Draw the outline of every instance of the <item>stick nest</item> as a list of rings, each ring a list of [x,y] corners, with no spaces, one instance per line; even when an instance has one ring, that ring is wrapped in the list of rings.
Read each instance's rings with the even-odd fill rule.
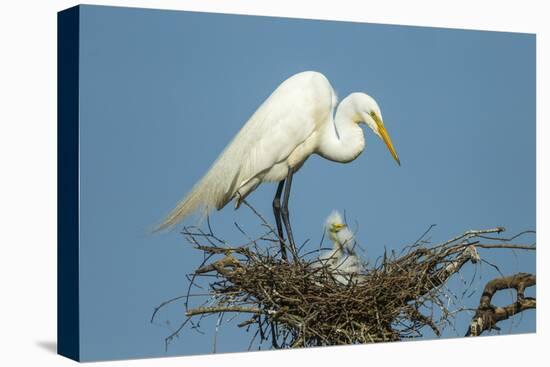
[[[373,267],[368,267],[363,275],[352,276],[347,284],[340,283],[327,266],[320,266],[316,256],[301,254],[293,261],[282,260],[279,252],[280,246],[274,230],[257,212],[266,233],[241,246],[230,246],[214,234],[210,226],[206,232],[197,227],[186,227],[183,232],[189,242],[198,250],[204,252],[204,261],[190,277],[189,293],[186,299],[186,321],[165,341],[170,342],[187,323],[211,315],[218,315],[218,321],[226,314],[239,315],[242,320],[238,326],[254,333],[250,346],[254,343],[268,343],[274,348],[302,347],[395,341],[422,336],[424,328],[428,327],[439,337],[442,328],[453,316],[456,311],[448,309],[451,299],[457,299],[443,284],[467,262],[477,263],[480,259],[476,248],[497,248],[534,249],[534,245],[513,245],[505,242],[515,238],[488,237],[487,234],[503,232],[504,228],[470,231],[440,244],[430,246],[425,238],[431,227],[414,243],[405,247],[401,253],[384,254]],[[209,287],[207,300],[199,307],[189,307],[189,295],[202,279]]]

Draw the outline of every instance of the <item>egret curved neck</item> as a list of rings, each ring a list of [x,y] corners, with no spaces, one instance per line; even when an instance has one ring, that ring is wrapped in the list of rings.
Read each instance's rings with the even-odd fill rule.
[[[331,123],[324,124],[320,141],[318,154],[327,159],[337,162],[345,163],[354,160],[363,150],[365,146],[365,142],[363,132],[358,123],[358,115],[350,101],[346,97],[339,105],[336,111],[334,118],[331,118]]]

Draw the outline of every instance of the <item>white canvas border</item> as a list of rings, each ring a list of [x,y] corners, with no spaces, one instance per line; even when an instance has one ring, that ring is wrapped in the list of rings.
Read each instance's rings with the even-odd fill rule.
[[[54,354],[50,349],[56,338],[56,254],[56,152],[56,11],[78,4],[73,1],[50,0],[31,2],[5,2],[0,5],[0,32],[2,52],[0,72],[2,103],[0,110],[0,160],[1,164],[0,217],[3,229],[0,233],[2,294],[0,308],[3,319],[0,340],[2,365],[64,366],[75,363]],[[278,352],[242,353],[211,356],[184,357],[98,363],[94,365],[155,366],[207,366],[312,365],[340,365],[344,363],[358,364],[462,366],[466,364],[504,366],[534,363],[545,355],[543,345],[548,345],[548,318],[545,314],[547,294],[544,288],[549,273],[543,265],[547,258],[545,243],[548,238],[547,195],[544,188],[549,186],[548,169],[543,166],[549,149],[544,143],[548,136],[549,108],[542,103],[549,100],[548,68],[550,64],[548,23],[544,14],[548,14],[542,1],[393,1],[292,1],[282,0],[256,1],[236,0],[223,2],[213,0],[94,1],[95,4],[158,8],[350,21],[537,33],[537,226],[538,234],[537,265],[538,289],[537,334],[495,337],[324,348]]]

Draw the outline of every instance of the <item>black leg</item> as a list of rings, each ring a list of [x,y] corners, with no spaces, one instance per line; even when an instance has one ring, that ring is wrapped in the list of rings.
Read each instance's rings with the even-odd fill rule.
[[[281,213],[283,222],[285,226],[290,246],[290,249],[296,262],[298,259],[297,251],[293,237],[289,216],[288,205],[293,174],[294,173],[290,167],[287,175],[286,184],[284,192],[283,204],[281,208]]]
[[[275,196],[273,200],[273,210],[277,227],[278,233],[281,249],[281,255],[282,259],[287,260],[287,256],[282,225],[281,220],[281,206],[280,199],[281,195],[284,185],[285,179],[279,182]]]

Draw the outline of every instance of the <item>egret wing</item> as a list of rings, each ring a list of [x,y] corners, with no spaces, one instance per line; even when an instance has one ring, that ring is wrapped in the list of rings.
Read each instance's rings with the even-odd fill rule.
[[[309,137],[331,115],[336,101],[335,94],[327,79],[321,73],[311,72],[304,72],[295,75],[283,82],[262,104],[227,146],[200,181],[196,183],[192,190],[176,206],[155,230],[161,230],[175,224],[191,213],[202,208],[203,215],[215,208],[220,209],[232,199],[239,188],[254,180],[249,190],[253,190],[262,180],[261,175],[271,168],[287,159],[293,151]]]

